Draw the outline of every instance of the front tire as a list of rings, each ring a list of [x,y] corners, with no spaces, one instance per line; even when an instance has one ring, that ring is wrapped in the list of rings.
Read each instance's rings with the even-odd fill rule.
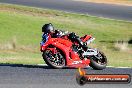
[[[53,54],[51,50],[46,49],[43,53],[43,55],[42,55],[44,60],[46,64],[52,68],[60,69],[64,67],[65,67],[66,63],[66,61],[64,57],[64,56],[60,50],[57,50],[57,54]],[[54,56],[58,55],[57,56],[57,57]]]
[[[107,58],[104,54],[104,53],[99,51],[98,55],[96,56],[91,56],[90,61],[91,61],[90,64],[91,67],[96,70],[101,70],[106,68],[107,64]]]

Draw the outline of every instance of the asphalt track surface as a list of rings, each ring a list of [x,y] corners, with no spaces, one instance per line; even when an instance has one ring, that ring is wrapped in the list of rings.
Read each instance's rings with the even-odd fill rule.
[[[61,10],[69,12],[79,13],[83,14],[87,14],[95,16],[110,18],[114,19],[123,20],[132,21],[132,6],[127,6],[113,5],[99,4],[87,2],[76,1],[70,0],[0,0],[0,3],[4,3],[17,4],[29,6],[44,8],[54,9],[57,10]]]
[[[76,69],[52,69],[47,66],[41,66],[23,65],[17,65],[13,64],[11,65],[0,65],[0,88],[132,88],[132,83],[128,84],[86,84],[83,86],[78,85],[76,82],[76,75],[78,72],[78,70]],[[86,70],[88,74],[128,74],[132,75],[132,68],[107,68],[103,70],[93,70],[92,68],[88,68],[84,70]]]

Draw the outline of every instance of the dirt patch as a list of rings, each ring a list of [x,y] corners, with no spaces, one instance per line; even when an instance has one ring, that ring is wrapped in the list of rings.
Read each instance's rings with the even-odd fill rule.
[[[77,1],[81,1],[90,2],[99,3],[112,4],[121,5],[132,6],[132,0],[74,0]]]

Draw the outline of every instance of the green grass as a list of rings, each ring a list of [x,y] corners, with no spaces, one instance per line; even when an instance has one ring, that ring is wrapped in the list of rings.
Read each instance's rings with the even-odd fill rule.
[[[43,64],[44,63],[42,59],[41,60],[41,55],[39,53],[35,53],[26,51],[19,51],[18,53],[18,50],[10,50],[6,51],[8,50],[4,50],[0,52],[0,63],[3,64],[1,63],[5,64],[3,63],[16,64]]]
[[[41,56],[41,52],[39,50],[39,43],[41,39],[41,29],[42,25],[46,23],[50,23],[54,24],[55,28],[71,31],[72,32],[73,31],[80,35],[81,36],[86,34],[90,34],[94,36],[96,39],[91,46],[100,48],[107,56],[109,61],[109,65],[118,66],[127,66],[132,67],[132,59],[131,46],[129,52],[127,51],[119,51],[114,48],[115,44],[110,42],[113,41],[121,40],[128,41],[131,37],[132,39],[132,22],[119,21],[101,18],[84,15],[77,14],[67,13],[61,11],[57,11],[53,10],[36,8],[30,7],[20,6],[14,5],[0,4],[0,63],[4,63],[29,64],[40,64],[44,63]],[[13,44],[15,45],[15,49],[13,48]]]

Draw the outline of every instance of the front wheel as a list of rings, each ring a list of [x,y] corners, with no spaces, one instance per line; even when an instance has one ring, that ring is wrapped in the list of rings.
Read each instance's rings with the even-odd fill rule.
[[[95,56],[91,56],[90,59],[91,63],[90,61],[90,65],[93,69],[97,70],[101,70],[106,68],[107,64],[107,58],[104,54],[104,53],[99,51],[97,55]]]
[[[42,57],[43,55],[43,58],[46,64],[51,67],[54,68],[60,69],[64,67],[66,64],[65,65],[66,62],[63,54],[61,53],[63,52],[59,52],[61,51],[57,49],[56,51],[57,51],[54,55],[53,52],[50,50],[48,49],[44,51]]]

